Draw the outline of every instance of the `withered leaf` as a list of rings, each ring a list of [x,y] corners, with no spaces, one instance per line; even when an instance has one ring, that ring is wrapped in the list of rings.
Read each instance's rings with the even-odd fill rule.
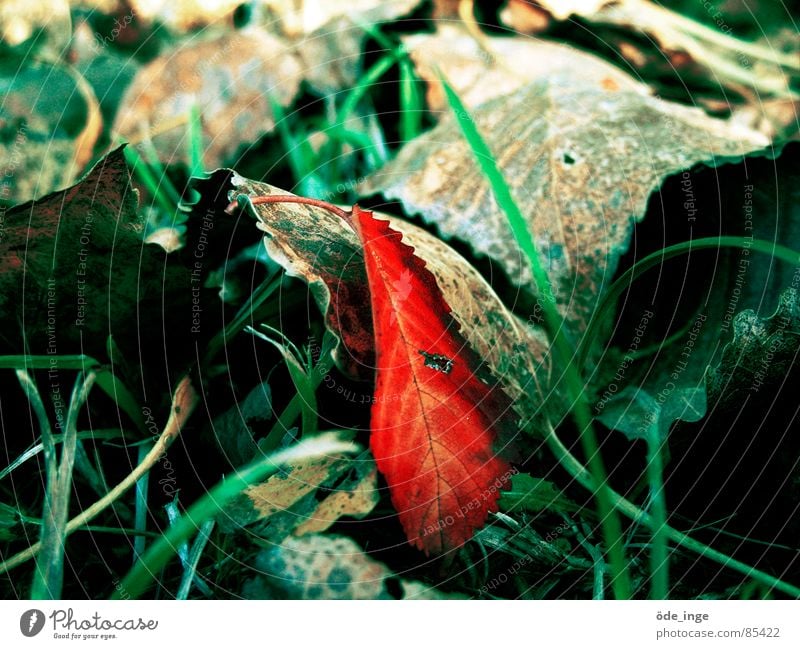
[[[245,583],[243,595],[250,599],[273,598],[338,600],[394,599],[387,587],[387,581],[395,575],[383,564],[366,555],[353,540],[346,537],[314,534],[299,538],[287,538],[282,544],[273,546],[260,552],[255,558],[255,567],[261,574]],[[464,598],[459,595],[446,594],[418,582],[400,579],[400,599],[437,599]]]
[[[301,536],[305,534],[324,531],[343,516],[361,518],[370,513],[378,501],[377,472],[374,462],[367,453],[354,459],[339,455],[298,463],[260,484],[248,487],[229,507],[220,522],[227,529],[235,529],[247,525],[256,525],[262,537],[278,542],[290,534]]]
[[[539,13],[545,9],[555,20],[566,21],[578,16],[598,28],[611,28],[610,33],[598,35],[606,46],[613,43],[624,56],[630,45],[630,32],[642,33],[661,50],[654,56],[626,56],[637,67],[655,67],[662,76],[678,73],[681,83],[718,86],[725,101],[729,101],[731,96],[741,95],[754,105],[772,96],[798,98],[791,88],[790,71],[796,77],[800,70],[800,44],[795,30],[789,30],[788,52],[782,52],[774,37],[764,40],[763,49],[760,44],[738,39],[735,35],[705,26],[667,6],[647,0],[631,0],[623,2],[608,0],[541,0],[534,5],[526,0],[509,0],[510,8],[500,15],[506,25],[522,33],[537,33]],[[719,24],[719,11],[715,17],[709,9],[709,15]],[[768,53],[760,57],[759,48]],[[620,39],[619,30],[625,35]],[[764,26],[758,29],[764,34]]]
[[[299,3],[292,0],[266,0],[265,5],[277,19],[278,28],[290,41],[302,59],[304,76],[314,89],[323,94],[335,93],[356,83],[361,55],[362,44],[366,36],[364,25],[379,27],[384,22],[389,22],[407,14],[419,4],[419,0],[354,0],[345,4],[321,0],[303,0]]]
[[[0,245],[0,309],[5,314],[17,314],[6,322],[6,335],[18,336],[24,324],[31,353],[42,353],[51,346],[58,353],[76,352],[82,339],[103,343],[112,323],[135,317],[139,276],[139,252],[142,247],[141,233],[142,225],[137,214],[137,195],[130,185],[122,149],[118,149],[99,162],[81,182],[71,188],[13,208],[5,212],[3,236]],[[108,305],[114,305],[108,322]]]
[[[0,45],[4,48],[16,49],[17,53],[30,57],[35,53],[51,60],[56,60],[63,55],[69,43],[71,32],[70,5],[68,0],[51,0],[47,2],[30,2],[26,0],[6,0],[0,4]]]
[[[581,332],[597,301],[616,270],[620,256],[627,249],[634,224],[644,218],[649,197],[669,175],[702,163],[713,166],[759,150],[768,143],[762,135],[709,117],[702,112],[631,91],[606,89],[566,75],[530,84],[513,94],[499,97],[476,108],[472,113],[525,215],[553,287],[556,303],[573,331]],[[530,287],[532,276],[510,228],[455,121],[449,116],[430,132],[407,144],[393,161],[367,179],[361,187],[362,194],[380,192],[388,198],[400,200],[409,214],[420,214],[425,221],[438,227],[442,235],[469,243],[476,253],[496,260],[514,285]]]
[[[556,76],[568,77],[585,86],[607,91],[627,91],[650,94],[650,88],[616,67],[597,57],[563,44],[529,37],[484,37],[480,43],[459,24],[441,23],[434,34],[421,33],[403,37],[402,41],[415,64],[417,73],[428,83],[427,101],[431,110],[448,112],[447,102],[436,72],[436,68],[446,77],[467,107],[474,107],[491,99],[514,92],[531,82]]]
[[[90,86],[78,75],[65,66],[31,59],[21,61],[8,56],[0,62],[0,86],[3,90],[3,109],[0,120],[0,201],[7,203],[21,202],[42,196],[55,190],[72,184],[90,159],[102,126],[98,103]]]
[[[196,352],[193,346],[215,332],[209,313],[204,329],[192,337],[192,286],[189,272],[176,256],[168,256],[160,246],[144,244],[136,190],[132,187],[122,148],[118,148],[99,161],[82,180],[70,188],[0,212],[0,311],[5,315],[0,345],[8,353],[52,354],[55,368],[59,355],[84,353],[99,359],[105,358],[107,337],[112,336],[125,357],[141,361],[142,382],[158,392],[158,382],[185,370],[185,365]],[[195,294],[206,305],[212,299],[204,288]]]
[[[192,37],[154,60],[139,72],[123,98],[114,128],[117,133],[135,142],[149,134],[163,161],[187,160],[185,140],[187,119],[191,106],[197,105],[201,117],[205,168],[215,168],[231,162],[238,150],[251,145],[275,126],[271,100],[283,107],[289,106],[298,94],[301,82],[305,81],[320,95],[334,94],[356,83],[361,57],[361,45],[366,37],[363,25],[391,19],[410,11],[419,0],[400,0],[389,2],[359,0],[346,6],[328,2],[316,3],[264,2],[269,18],[240,30],[230,30],[209,38]]]
[[[185,140],[189,113],[193,106],[197,106],[202,119],[204,163],[209,168],[218,167],[233,156],[241,146],[250,144],[275,125],[269,98],[283,106],[289,105],[297,94],[303,74],[302,63],[285,40],[259,28],[227,32],[207,40],[191,39],[156,59],[139,71],[123,97],[114,127],[117,133],[133,141],[149,135],[164,161],[187,160]]]
[[[290,275],[299,277],[308,283],[329,328],[340,340],[335,356],[338,366],[351,375],[372,379],[374,374],[374,348],[369,289],[367,283],[362,249],[355,234],[341,218],[321,208],[288,203],[255,206],[269,256],[283,266]],[[547,343],[543,332],[515,316],[505,307],[489,284],[463,257],[448,245],[424,230],[402,219],[377,213],[380,219],[388,219],[392,228],[402,233],[405,242],[412,246],[434,276],[465,338],[498,378],[520,412],[530,415],[541,402],[540,388],[548,383],[549,362],[545,357]],[[223,191],[219,183],[228,183],[233,197],[242,194],[254,197],[275,194],[289,194],[268,184],[246,179],[233,172],[219,172],[209,180],[197,182],[196,187],[201,194],[218,195]],[[397,286],[398,293],[402,296],[403,286]]]

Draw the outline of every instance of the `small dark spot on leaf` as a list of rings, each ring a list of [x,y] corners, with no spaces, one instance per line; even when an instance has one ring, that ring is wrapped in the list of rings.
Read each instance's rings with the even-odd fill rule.
[[[342,568],[336,567],[329,573],[327,581],[328,587],[335,592],[343,592],[349,588],[352,580],[349,572]]]
[[[563,162],[568,165],[574,164],[575,163],[575,159],[568,153],[564,153],[563,158]]]
[[[425,366],[444,373],[449,374],[452,369],[454,362],[454,360],[440,354],[429,353],[422,350],[418,350],[425,360],[424,362]]]

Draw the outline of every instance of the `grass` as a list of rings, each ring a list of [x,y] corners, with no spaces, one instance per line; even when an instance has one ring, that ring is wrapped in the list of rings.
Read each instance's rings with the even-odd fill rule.
[[[439,78],[445,90],[448,101],[457,119],[462,132],[491,187],[498,204],[507,217],[515,239],[525,255],[532,271],[536,293],[540,297],[556,369],[563,372],[568,397],[572,405],[572,413],[579,431],[581,441],[596,487],[594,493],[605,540],[612,576],[611,583],[616,599],[629,599],[633,594],[625,557],[621,523],[611,501],[607,475],[598,444],[590,408],[582,379],[572,360],[573,347],[556,306],[549,277],[544,269],[524,216],[513,198],[509,187],[498,167],[491,151],[480,134],[473,119],[447,80],[440,73]],[[552,388],[558,387],[558,381]]]
[[[69,507],[77,443],[77,421],[79,413],[87,399],[95,379],[94,373],[82,374],[77,377],[68,408],[60,462],[56,458],[56,446],[41,398],[34,382],[26,372],[18,369],[17,374],[24,391],[37,415],[42,432],[43,450],[45,460],[46,490],[41,531],[41,550],[37,558],[31,590],[31,599],[60,599],[62,590],[63,580],[64,548]]]
[[[652,532],[651,557],[651,597],[665,599],[669,591],[668,568],[668,540],[757,581],[766,588],[778,590],[792,597],[800,597],[800,588],[737,560],[669,527],[663,495],[663,471],[660,440],[649,440],[647,473],[651,491],[652,512],[647,513],[612,490],[609,486],[592,425],[592,417],[579,369],[598,330],[629,283],[649,269],[673,257],[684,254],[694,249],[727,247],[748,248],[771,255],[796,266],[800,259],[800,254],[788,248],[769,242],[738,237],[715,237],[686,242],[665,248],[646,257],[629,269],[609,289],[588,325],[579,353],[574,355],[552,297],[552,289],[523,216],[489,148],[480,134],[474,121],[453,89],[440,73],[440,78],[458,123],[500,206],[508,218],[515,239],[530,263],[537,294],[543,297],[543,311],[557,367],[565,374],[568,394],[573,406],[572,412],[581,435],[584,453],[588,458],[588,471],[561,442],[552,426],[548,422],[546,438],[550,449],[564,468],[595,496],[614,579],[612,585],[617,599],[626,599],[632,595],[623,549],[621,526],[616,516],[617,511],[647,526]]]
[[[64,540],[76,530],[133,538],[133,567],[116,591],[116,597],[135,597],[149,592],[157,578],[178,599],[190,598],[193,588],[206,597],[214,597],[214,589],[201,576],[203,563],[214,565],[213,549],[231,543],[215,523],[237,492],[270,476],[287,462],[319,452],[349,452],[355,448],[350,442],[334,437],[318,437],[318,391],[324,377],[335,367],[331,353],[337,340],[327,331],[316,360],[275,328],[260,326],[265,312],[285,310],[285,303],[276,299],[287,280],[282,273],[271,272],[239,306],[230,322],[210,340],[198,365],[205,377],[216,376],[209,370],[224,352],[231,384],[240,379],[228,348],[244,332],[276,349],[290,376],[259,447],[268,457],[231,472],[184,509],[178,497],[158,511],[151,494],[151,471],[181,431],[198,404],[207,397],[182,383],[175,393],[167,424],[153,445],[136,394],[125,381],[124,362],[109,339],[109,364],[83,355],[57,356],[58,368],[77,372],[64,434],[54,434],[43,399],[35,385],[36,372],[52,367],[52,356],[17,355],[0,357],[0,369],[16,370],[41,437],[0,471],[0,480],[32,468],[41,454],[46,482],[41,519],[18,503],[16,509],[0,502],[0,514],[33,526],[42,541],[0,563],[0,575],[35,559],[31,597],[56,597],[63,593]],[[666,248],[637,262],[607,289],[581,341],[572,340],[556,307],[550,283],[520,209],[476,125],[452,89],[444,81],[446,93],[465,136],[530,265],[543,308],[555,366],[561,370],[558,385],[569,394],[572,415],[579,431],[584,462],[568,451],[551,425],[543,431],[551,451],[561,466],[593,495],[603,543],[589,542],[590,532],[572,522],[573,535],[589,556],[592,596],[603,599],[609,587],[618,600],[635,595],[627,552],[637,544],[627,543],[619,513],[646,529],[650,597],[663,600],[671,594],[670,560],[678,546],[745,576],[741,597],[769,597],[776,592],[800,598],[800,589],[702,543],[669,526],[664,490],[662,442],[652,436],[647,441],[647,483],[650,491],[645,509],[629,501],[609,487],[585,388],[590,351],[614,316],[617,303],[628,287],[650,269],[671,258],[705,248],[750,248],[796,265],[798,253],[767,242],[721,237],[695,240]],[[402,46],[372,27],[363,28],[384,49],[359,78],[358,83],[332,99],[323,116],[291,111],[270,98],[282,160],[267,160],[264,169],[284,164],[299,193],[329,200],[335,195],[348,203],[355,196],[353,180],[372,172],[391,155],[391,149],[418,136],[424,129],[425,108],[414,66]],[[173,224],[180,218],[183,193],[170,178],[183,177],[164,167],[152,142],[145,137],[137,147],[128,146],[124,153],[148,199],[154,225]],[[79,413],[84,409],[92,381],[110,400],[93,395],[92,405],[125,413],[130,422],[121,422],[119,429],[78,430]],[[204,174],[202,113],[193,105],[188,114],[185,139],[186,173],[192,177]],[[116,472],[96,448],[92,459],[84,452],[83,442],[122,439],[135,467],[129,474],[106,483]],[[397,72],[397,110],[389,116],[396,121],[398,141],[388,145],[384,122],[374,116],[372,106],[388,77]],[[70,493],[82,480],[101,496],[90,506],[69,519]],[[128,496],[133,515],[117,526],[89,523]],[[300,420],[301,443],[285,451],[276,451]],[[484,583],[491,577],[490,553],[478,542],[462,552],[483,551]],[[147,529],[149,517],[161,515],[167,522],[163,534]],[[519,521],[507,512],[500,514],[510,529],[524,529]]]
[[[111,599],[119,599],[125,594],[133,599],[143,594],[155,577],[175,554],[176,548],[201,529],[205,522],[224,511],[225,507],[232,498],[251,485],[264,480],[275,473],[283,466],[292,462],[329,456],[335,453],[355,453],[359,449],[350,442],[331,434],[324,434],[309,438],[285,450],[276,452],[239,470],[216,485],[194,503],[186,512],[169,527],[168,531],[152,544],[123,580],[119,589],[114,592]]]

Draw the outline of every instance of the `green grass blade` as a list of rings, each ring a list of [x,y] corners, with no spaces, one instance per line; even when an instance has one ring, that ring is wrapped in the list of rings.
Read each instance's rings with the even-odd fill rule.
[[[56,472],[52,468],[56,448],[50,433],[46,434],[49,439],[45,442],[45,452],[48,462],[47,490],[42,521],[41,535],[42,549],[37,557],[31,592],[31,599],[60,599],[63,582],[64,549],[70,497],[72,489],[72,479],[77,439],[77,422],[80,411],[87,398],[95,380],[95,374],[91,372],[84,377],[82,373],[77,377],[70,401],[66,421],[60,464]],[[43,429],[43,441],[46,436]]]
[[[564,329],[562,319],[556,308],[549,278],[543,267],[535,244],[527,226],[526,220],[511,193],[510,188],[497,165],[494,156],[478,130],[476,124],[456,93],[443,76],[438,74],[450,105],[454,113],[465,139],[468,143],[484,175],[489,182],[496,200],[507,217],[516,241],[526,256],[531,268],[537,294],[542,297],[545,319],[557,368],[562,369],[572,407],[572,413],[578,427],[583,450],[597,485],[595,497],[612,574],[611,584],[617,599],[629,599],[632,594],[625,556],[621,523],[618,515],[611,503],[606,470],[600,452],[582,379],[572,361],[572,346]]]
[[[302,357],[296,347],[279,331],[262,323],[261,327],[271,335],[267,335],[248,326],[245,330],[274,346],[280,353],[284,360],[297,394],[301,399],[300,406],[301,410],[302,434],[316,433],[318,421],[317,414],[316,386],[312,379],[313,371],[307,374],[302,364]]]
[[[770,589],[776,590],[796,599],[800,599],[800,588],[712,548],[667,525],[663,525],[663,531],[669,540],[701,557],[715,562],[726,568],[736,571],[749,579],[753,579]],[[561,466],[585,488],[590,491],[595,491],[597,487],[594,477],[590,473],[559,439],[551,425],[545,425],[545,432],[548,444],[548,448],[552,449]],[[615,508],[636,523],[644,525],[653,531],[658,531],[659,527],[652,516],[613,490],[609,490]]]
[[[146,472],[135,484],[135,501],[134,526],[138,533],[146,532],[147,517],[149,512],[148,501],[150,472]],[[133,556],[134,560],[144,552],[145,546],[145,538],[141,534],[137,534],[134,538]],[[138,449],[137,465],[142,463],[148,452],[150,451],[151,445],[141,445]]]
[[[44,447],[43,443],[38,443],[33,446],[21,454],[10,464],[4,469],[0,471],[0,481],[26,462],[43,451]],[[85,431],[79,432],[77,436],[78,440],[90,440],[111,439],[120,437],[124,437],[124,432],[112,429],[100,429],[102,430]],[[64,437],[62,434],[52,434],[53,443],[61,443]]]
[[[0,369],[30,370],[58,368],[59,369],[67,369],[86,370],[100,367],[100,362],[91,357],[86,355],[65,355],[61,356],[43,355],[6,355],[0,357]]]
[[[298,392],[290,401],[282,412],[266,437],[258,444],[262,449],[271,450],[277,446],[280,440],[290,428],[296,419],[301,413],[303,405],[303,397]],[[315,391],[333,367],[334,363],[332,352],[336,344],[336,337],[327,330],[322,342],[321,349],[317,364],[309,374],[309,380]]]
[[[204,174],[203,149],[203,137],[201,115],[199,107],[196,103],[190,107],[187,125],[188,156],[190,167],[190,172],[192,177],[201,176]]]
[[[399,60],[400,72],[400,93],[401,113],[400,130],[402,141],[408,142],[417,137],[422,129],[422,118],[423,104],[413,67],[408,58],[404,57]]]
[[[127,145],[124,149],[125,158],[133,173],[138,179],[153,198],[163,212],[172,217],[177,210],[178,206],[171,201],[168,194],[145,161],[141,158],[135,148]]]
[[[197,536],[192,546],[187,563],[176,597],[177,600],[186,600],[192,584],[196,578],[196,573],[198,564],[213,529],[215,523],[215,519],[209,519],[203,523]]]
[[[389,71],[402,56],[401,50],[397,47],[382,56],[360,77],[357,85],[349,91],[341,107],[337,113],[337,122],[340,127],[344,127],[344,123],[355,110],[357,106],[367,93],[378,81],[381,77]]]
[[[112,399],[123,412],[125,412],[140,432],[146,433],[147,430],[141,408],[132,393],[122,381],[114,374],[109,370],[101,369],[97,371],[97,377],[96,381],[97,385],[108,397]]]
[[[158,179],[160,189],[163,190],[170,202],[175,205],[179,205],[182,199],[180,194],[177,190],[167,174],[165,169],[160,160],[158,153],[149,137],[143,140],[139,143],[138,148],[143,154],[145,162],[150,166],[151,170]]]
[[[201,528],[204,522],[220,514],[232,498],[252,484],[262,481],[278,471],[282,466],[302,460],[323,457],[336,453],[353,453],[358,451],[358,447],[332,433],[326,433],[305,440],[290,448],[274,453],[235,472],[225,478],[189,507],[185,514],[179,519],[156,541],[151,545],[122,581],[121,588],[112,594],[112,599],[120,599],[120,593],[126,593],[132,598],[138,597],[146,591],[153,579],[164,567],[173,556],[178,545],[186,541]]]
[[[667,600],[669,593],[669,554],[668,537],[666,532],[667,516],[666,498],[664,492],[662,443],[657,424],[653,423],[650,428],[647,437],[647,466],[646,471],[650,492],[650,511],[654,526],[650,551],[651,588],[650,593],[651,599],[658,600]]]
[[[205,366],[209,364],[220,350],[237,334],[242,331],[247,323],[253,324],[253,315],[274,293],[280,286],[283,280],[283,275],[279,273],[265,280],[248,298],[238,311],[234,318],[225,326],[223,330],[215,335],[208,345],[202,365]]]
[[[305,137],[294,134],[289,127],[289,121],[286,116],[283,107],[271,94],[268,98],[277,130],[279,135],[293,175],[298,186],[298,193],[305,195],[319,195],[320,189],[324,184],[317,172],[318,162]]]

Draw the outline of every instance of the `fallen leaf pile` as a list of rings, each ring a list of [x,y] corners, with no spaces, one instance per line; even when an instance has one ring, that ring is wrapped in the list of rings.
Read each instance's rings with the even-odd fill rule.
[[[667,547],[674,592],[686,597],[751,596],[744,583],[675,540],[679,529],[789,583],[800,578],[786,553],[796,539],[800,441],[793,430],[800,332],[800,277],[792,253],[751,249],[753,238],[794,249],[800,237],[800,133],[796,34],[771,24],[772,42],[710,25],[706,8],[671,9],[647,0],[507,0],[496,5],[460,0],[236,1],[60,0],[50,8],[11,0],[0,6],[0,157],[0,347],[3,420],[31,422],[5,439],[9,465],[0,466],[0,566],[9,572],[33,557],[48,494],[36,455],[48,455],[47,417],[61,435],[69,381],[90,368],[100,387],[69,417],[75,456],[73,509],[86,510],[85,492],[115,500],[96,525],[133,530],[131,544],[87,558],[82,543],[63,544],[61,555],[82,570],[65,576],[65,597],[136,565],[167,535],[183,536],[156,592],[290,599],[393,599],[603,597],[610,593],[608,539],[579,469],[595,436],[613,488],[625,496],[624,554],[636,598],[657,585],[650,572],[656,537],[637,508],[655,518],[654,458],[658,459],[672,537]],[[508,184],[551,287],[564,347],[552,351],[553,326],[525,253],[463,127],[471,119]],[[273,466],[260,483],[251,478],[264,458],[333,429],[354,449]],[[180,420],[175,442],[139,476],[124,482],[158,436]],[[180,414],[170,399],[178,380],[196,387],[197,404]],[[677,243],[686,249],[639,272],[639,260]],[[572,419],[577,405],[591,408],[591,437]],[[225,509],[202,509],[215,484],[227,498]],[[199,533],[194,541],[182,531],[189,517]]]

